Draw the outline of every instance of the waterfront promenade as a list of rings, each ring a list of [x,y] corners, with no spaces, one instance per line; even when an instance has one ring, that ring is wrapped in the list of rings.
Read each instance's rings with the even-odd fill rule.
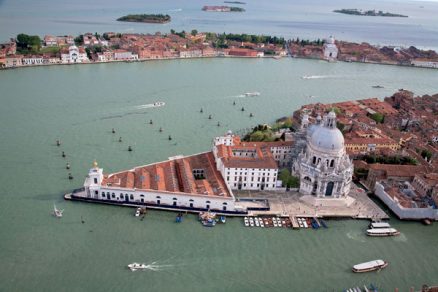
[[[349,205],[336,202],[332,199],[326,203],[316,206],[310,203],[309,197],[306,197],[295,191],[286,192],[270,191],[235,191],[236,198],[264,198],[268,199],[270,206],[270,211],[256,211],[250,212],[250,216],[263,215],[270,215],[304,217],[331,217],[342,218],[365,219],[389,219],[388,215],[375,203],[374,203],[362,189],[354,187],[349,194],[349,198],[345,199],[345,203],[350,203]]]

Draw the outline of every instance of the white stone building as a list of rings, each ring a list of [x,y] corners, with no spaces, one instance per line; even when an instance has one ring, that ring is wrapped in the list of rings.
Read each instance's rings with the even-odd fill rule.
[[[277,178],[280,167],[289,167],[292,159],[291,155],[293,146],[293,141],[283,142],[285,141],[269,142],[242,142],[239,136],[235,136],[230,132],[225,136],[215,138],[213,148],[217,170],[221,173],[231,190],[275,190],[277,187]]]
[[[64,51],[61,55],[61,63],[65,64],[76,63],[81,63],[88,62],[89,60],[85,51],[83,48],[78,48],[77,46],[73,45],[68,48],[68,51]]]
[[[335,40],[333,36],[330,36],[326,41],[324,44],[323,49],[324,60],[325,59],[330,61],[338,59],[337,58],[338,52],[338,49],[335,43]]]
[[[317,120],[317,124],[307,127],[308,120],[307,116],[303,116],[302,128],[307,129],[307,141],[306,148],[303,152],[299,154],[293,166],[293,172],[300,176],[300,193],[308,195],[312,195],[318,198],[339,198],[346,197],[350,191],[350,187],[353,171],[353,166],[352,162],[346,153],[344,143],[344,137],[340,131],[336,126],[336,116],[333,111],[326,115],[322,121],[320,117]]]

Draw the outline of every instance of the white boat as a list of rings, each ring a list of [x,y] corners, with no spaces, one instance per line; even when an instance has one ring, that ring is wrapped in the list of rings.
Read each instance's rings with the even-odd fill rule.
[[[254,219],[251,217],[249,217],[249,222],[251,227],[254,227]]]
[[[260,227],[264,228],[262,227],[264,227],[264,223],[262,218],[259,219]]]
[[[272,218],[273,225],[274,227],[278,227],[277,221],[275,217]]]
[[[370,224],[370,228],[391,228],[390,224],[385,222],[374,222]]]
[[[53,215],[58,218],[61,218],[63,215],[63,211],[65,210],[61,210],[57,209],[56,205],[54,203],[54,208]]]
[[[130,271],[134,271],[146,269],[148,267],[144,264],[143,264],[135,263],[135,262],[133,263],[128,265],[128,268],[132,270]]]
[[[141,208],[137,208],[135,213],[135,217],[139,217],[141,213]]]
[[[160,107],[165,105],[165,102],[157,101],[159,102],[154,102],[153,105],[153,107]]]
[[[388,265],[388,263],[382,260],[378,259],[379,260],[374,260],[372,261],[359,264],[353,266],[352,270],[357,273],[366,272],[383,269],[384,268]]]
[[[371,229],[368,229],[367,231],[367,235],[370,236],[380,237],[391,236],[395,236],[400,234],[401,233],[397,230],[393,228],[375,228]]]
[[[277,225],[280,227],[282,227],[282,224],[280,219],[278,217],[277,220]]]
[[[304,228],[308,228],[308,225],[305,219],[302,220],[302,221]]]
[[[244,220],[244,225],[247,227],[249,227],[249,221],[246,216]]]
[[[255,224],[258,228],[260,225],[259,221],[257,217],[254,218]]]
[[[260,94],[260,92],[248,92],[244,93],[244,96],[249,97],[255,96],[259,96]]]

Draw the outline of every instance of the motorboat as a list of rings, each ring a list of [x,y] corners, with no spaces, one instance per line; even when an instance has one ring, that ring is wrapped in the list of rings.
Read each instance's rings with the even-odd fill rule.
[[[245,97],[259,96],[260,94],[260,92],[247,92],[245,93],[244,94]]]
[[[135,217],[139,217],[141,213],[141,208],[137,208],[135,213]]]
[[[308,228],[308,225],[305,219],[302,219],[302,223],[304,227],[304,228]]]
[[[128,268],[132,270],[131,271],[143,270],[147,268],[148,267],[144,264],[143,264],[135,263],[135,262],[133,263],[128,265]]]
[[[254,219],[251,217],[249,217],[249,222],[251,227],[254,227]]]
[[[244,225],[247,227],[251,226],[249,225],[249,221],[247,217],[245,217],[244,220]]]
[[[178,215],[176,217],[176,223],[181,223],[183,219],[183,214],[182,213],[178,213]]]
[[[260,225],[259,221],[257,217],[254,218],[255,224],[255,226],[257,227],[261,226]]]
[[[63,215],[63,211],[65,210],[61,210],[57,209],[56,205],[54,203],[54,207],[53,216],[55,216],[57,218],[61,218]]]
[[[208,227],[214,227],[216,225],[216,221],[213,219],[208,219],[206,220],[202,220],[201,222],[203,226]]]
[[[263,219],[261,218],[259,219],[260,227],[264,228],[262,227],[266,227],[264,225]]]
[[[384,86],[379,85],[375,85],[371,87],[373,88],[380,89],[384,88]]]
[[[400,235],[400,232],[397,230],[393,228],[374,228],[372,229],[368,229],[367,231],[367,235],[370,236],[378,237],[395,236]]]
[[[282,227],[282,224],[280,219],[278,217],[277,219],[277,223],[278,227]]]
[[[220,216],[220,217],[219,219],[221,223],[226,223],[226,217],[224,216]]]
[[[367,272],[371,271],[380,270],[384,268],[388,265],[388,263],[382,260],[378,259],[379,260],[375,260],[359,264],[353,266],[352,270],[356,273]]]
[[[165,102],[158,101],[153,103],[153,107],[160,107],[165,105]]]

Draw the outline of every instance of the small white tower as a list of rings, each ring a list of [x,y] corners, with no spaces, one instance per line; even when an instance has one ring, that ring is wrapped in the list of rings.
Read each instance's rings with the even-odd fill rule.
[[[324,59],[331,61],[336,60],[337,58],[338,53],[338,49],[335,43],[335,40],[333,36],[330,36],[325,42],[323,49]]]
[[[308,114],[304,114],[301,121],[301,129],[302,131],[306,131],[309,125],[309,118]]]
[[[84,187],[87,194],[87,197],[92,198],[98,198],[100,188],[103,178],[103,169],[98,167],[98,164],[96,160],[93,163],[93,167],[90,169],[87,177],[84,183]]]

